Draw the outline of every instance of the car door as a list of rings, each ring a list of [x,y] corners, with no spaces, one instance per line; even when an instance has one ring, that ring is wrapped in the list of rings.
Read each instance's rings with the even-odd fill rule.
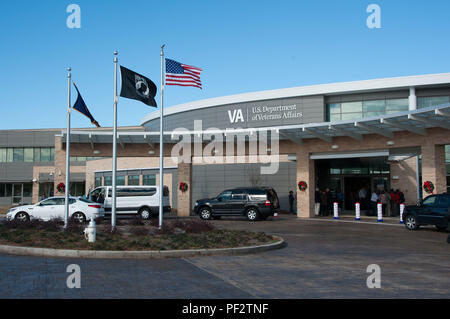
[[[247,195],[244,191],[238,190],[232,192],[232,197],[229,203],[229,204],[231,208],[231,213],[234,215],[242,215],[244,212],[246,206],[247,200]]]
[[[450,196],[446,196],[442,195],[437,197],[437,202],[435,206],[431,209],[430,216],[434,222],[434,225],[441,226],[447,226],[449,221],[449,218]]]
[[[54,217],[61,217],[63,216],[63,212],[64,206],[61,202],[61,199],[54,198],[50,198],[38,203],[40,204],[34,208],[33,215],[36,219],[37,218],[44,220],[48,220]]]
[[[232,196],[232,190],[228,190],[223,192],[217,197],[217,201],[214,203],[213,208],[213,213],[219,214],[228,215],[232,214],[232,211],[230,203]]]
[[[436,224],[436,220],[432,213],[437,203],[437,197],[436,195],[432,195],[427,197],[423,200],[422,205],[416,208],[417,215],[417,219],[419,224],[429,224],[434,225]]]

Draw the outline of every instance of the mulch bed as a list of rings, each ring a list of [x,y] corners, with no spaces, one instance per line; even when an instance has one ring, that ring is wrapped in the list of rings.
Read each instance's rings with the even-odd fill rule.
[[[106,221],[97,223],[97,237],[95,243],[88,243],[84,236],[84,229],[88,224],[81,225],[72,221],[64,231],[62,220],[52,220],[47,222],[36,220],[26,222],[14,221],[4,221],[0,226],[0,244],[7,245],[62,249],[131,251],[154,250],[172,250],[226,248],[250,246],[270,243],[276,241],[273,237],[262,233],[220,229],[216,229],[211,223],[199,220],[186,220],[178,219],[165,221],[162,229],[158,229],[158,220],[144,221],[137,218],[125,221],[121,220],[117,221],[117,227],[112,231],[110,224]]]

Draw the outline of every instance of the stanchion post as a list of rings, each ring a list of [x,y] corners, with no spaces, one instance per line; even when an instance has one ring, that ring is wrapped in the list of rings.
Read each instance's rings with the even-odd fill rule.
[[[377,205],[377,209],[378,215],[377,222],[383,222],[383,214],[382,203],[378,203]]]
[[[355,219],[356,221],[360,221],[361,220],[360,209],[360,204],[361,203],[357,202],[355,204]]]
[[[334,219],[337,220],[339,219],[339,215],[338,210],[339,212],[338,203],[336,202],[335,201],[333,205],[334,209]]]

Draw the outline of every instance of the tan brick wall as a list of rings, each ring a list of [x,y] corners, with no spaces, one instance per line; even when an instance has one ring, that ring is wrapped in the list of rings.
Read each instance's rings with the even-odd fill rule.
[[[301,181],[305,181],[308,186],[305,192],[301,192],[297,186],[297,216],[300,218],[308,218],[314,216],[314,205],[315,183],[315,161],[310,159],[310,155],[307,150],[300,146],[297,146],[297,180],[296,184]]]
[[[62,143],[62,138],[59,136],[55,136],[55,165],[53,170],[54,176],[54,192],[55,196],[60,196],[65,193],[59,193],[57,189],[57,185],[62,182],[62,183],[66,184],[66,153],[65,144]],[[76,166],[71,165],[70,168],[70,173],[85,173],[86,171],[85,166],[78,165]]]
[[[429,143],[422,146],[422,183],[429,181],[433,183],[435,188],[434,193],[443,193],[447,191],[446,178],[445,155],[445,145],[432,145],[433,140]],[[430,195],[423,191],[423,197]]]
[[[407,205],[411,205],[416,204],[417,200],[417,186],[416,169],[416,165],[417,157],[413,157],[406,160],[395,163],[390,163],[390,176],[391,180],[390,184],[392,189],[396,190],[397,189],[401,190],[405,196],[405,200]],[[394,177],[398,177],[398,179],[394,179]]]
[[[178,216],[189,216],[191,212],[192,208],[191,190],[192,186],[192,163],[178,163],[178,183],[183,182],[188,183],[188,190],[183,193],[177,187],[178,197],[178,203],[177,212]]]

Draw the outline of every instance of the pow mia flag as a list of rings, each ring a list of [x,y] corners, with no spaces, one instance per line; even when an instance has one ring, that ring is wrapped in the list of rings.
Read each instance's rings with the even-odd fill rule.
[[[157,106],[156,102],[154,98],[157,92],[157,88],[155,84],[148,78],[126,68],[120,65],[122,83],[120,95],[122,97],[138,100],[150,106],[156,107]]]

